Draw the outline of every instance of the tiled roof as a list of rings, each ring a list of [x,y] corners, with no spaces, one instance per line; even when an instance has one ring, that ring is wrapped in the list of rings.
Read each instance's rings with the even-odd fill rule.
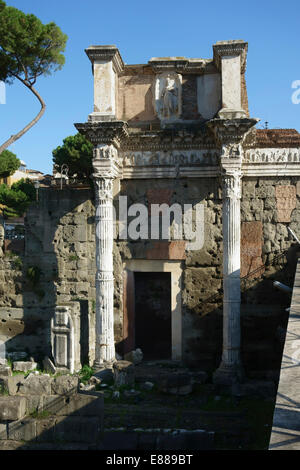
[[[297,130],[293,129],[256,129],[256,142],[255,146],[259,148],[260,147],[300,147],[300,135]]]

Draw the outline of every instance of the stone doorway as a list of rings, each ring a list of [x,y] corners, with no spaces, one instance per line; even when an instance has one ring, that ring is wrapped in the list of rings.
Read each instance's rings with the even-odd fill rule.
[[[123,290],[124,294],[123,305],[123,354],[141,347],[145,359],[152,360],[170,359],[177,361],[182,359],[182,313],[181,287],[182,269],[181,262],[168,260],[127,260],[124,264],[124,281]]]
[[[134,272],[135,298],[135,347],[142,349],[145,360],[171,359],[171,273],[167,272]]]

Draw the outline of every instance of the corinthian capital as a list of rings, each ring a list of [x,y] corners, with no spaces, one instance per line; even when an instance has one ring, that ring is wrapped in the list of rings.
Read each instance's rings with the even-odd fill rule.
[[[215,137],[216,141],[219,146],[230,144],[242,144],[246,136],[250,131],[252,127],[256,125],[259,119],[253,118],[231,119],[225,119],[217,118],[211,120],[207,123],[207,127],[212,131]]]
[[[102,202],[109,201],[113,199],[113,182],[114,178],[113,174],[109,175],[108,173],[105,177],[95,176],[94,177],[95,192],[96,198],[96,202],[100,203]]]
[[[227,198],[234,199],[240,199],[241,197],[241,176],[242,176],[240,167],[235,169],[227,170],[224,169],[222,173],[223,198],[223,199]]]

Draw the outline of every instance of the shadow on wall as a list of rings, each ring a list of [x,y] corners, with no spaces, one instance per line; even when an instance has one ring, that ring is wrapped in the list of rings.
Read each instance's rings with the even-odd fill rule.
[[[15,302],[10,303],[9,307],[1,306],[2,317],[1,330],[1,335],[6,338],[5,345],[6,355],[11,352],[25,352],[37,362],[41,362],[45,356],[51,357],[51,320],[55,316],[55,306],[64,306],[69,307],[73,324],[76,324],[74,341],[80,344],[80,350],[78,360],[83,364],[87,364],[89,360],[89,309],[92,310],[93,303],[92,299],[95,298],[94,285],[95,261],[92,250],[87,242],[93,242],[94,228],[94,209],[91,199],[91,189],[41,189],[39,193],[39,202],[31,205],[26,215],[25,222],[26,231],[25,240],[25,252],[19,257],[18,276],[14,280],[18,285],[19,294]],[[15,304],[15,308],[8,308]],[[94,317],[91,311],[90,318]]]

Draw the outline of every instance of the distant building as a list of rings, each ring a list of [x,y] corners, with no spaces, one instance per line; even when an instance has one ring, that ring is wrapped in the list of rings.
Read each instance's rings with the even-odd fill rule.
[[[10,186],[14,183],[22,179],[22,178],[27,179],[25,178],[32,179],[39,179],[43,177],[43,173],[37,170],[29,169],[26,168],[27,166],[25,162],[21,160],[20,162],[20,166],[18,170],[16,170],[14,174],[9,176],[9,177],[4,178],[0,178],[0,184],[4,183]]]

